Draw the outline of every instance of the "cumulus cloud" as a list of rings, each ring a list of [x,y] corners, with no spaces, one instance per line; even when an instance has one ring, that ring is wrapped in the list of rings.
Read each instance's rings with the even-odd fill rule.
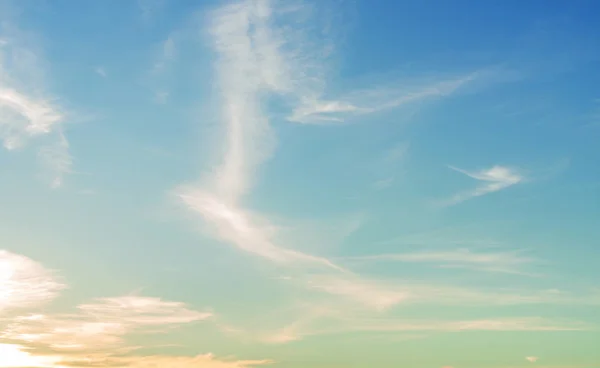
[[[446,205],[453,205],[475,197],[481,196],[502,190],[519,183],[523,181],[524,177],[515,170],[507,167],[497,165],[488,169],[472,172],[451,166],[450,168],[456,171],[466,175],[472,178],[483,182],[481,185],[470,191],[458,193],[445,202]]]
[[[529,357],[524,358],[528,361],[532,363],[538,362],[536,361],[540,358],[533,356],[527,356]]]

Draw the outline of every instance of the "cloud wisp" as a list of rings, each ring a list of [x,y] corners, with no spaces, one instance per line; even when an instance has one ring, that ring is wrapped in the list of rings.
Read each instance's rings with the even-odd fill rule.
[[[31,344],[43,345],[55,351],[100,351],[125,347],[123,337],[133,332],[140,333],[147,329],[156,330],[207,319],[212,317],[212,313],[200,312],[188,309],[183,303],[178,302],[164,301],[158,298],[133,296],[98,299],[91,303],[78,305],[78,313],[61,315],[54,315],[34,314],[15,318],[12,323],[7,326],[0,336],[4,338]]]
[[[37,76],[43,74],[40,66],[39,58],[34,51],[22,45],[18,36],[19,32],[10,27],[3,27],[0,31],[0,37],[3,41],[0,45],[0,138],[5,149],[12,151],[24,148],[34,141],[40,141],[39,156],[42,163],[53,187],[58,187],[62,185],[64,175],[71,171],[72,160],[69,151],[69,146],[64,134],[64,125],[66,118],[65,109],[57,104],[57,99],[43,93],[44,85],[42,78]]]
[[[494,273],[502,273],[534,276],[536,273],[530,273],[522,268],[540,261],[532,257],[523,256],[521,251],[488,252],[476,251],[461,248],[453,250],[419,251],[414,252],[371,255],[345,258],[350,261],[366,262],[394,262],[431,264],[438,267],[453,268],[463,268],[478,271]]]
[[[288,119],[293,122],[308,124],[321,124],[342,123],[353,118],[357,118],[361,116],[415,105],[450,95],[477,78],[478,73],[473,73],[468,75],[435,82],[425,81],[409,87],[404,86],[400,87],[373,87],[369,89],[353,92],[343,97],[339,100],[321,100],[315,97],[302,97],[299,106],[294,109]],[[402,85],[402,80],[397,83]]]
[[[310,336],[342,334],[352,332],[386,333],[405,334],[419,333],[418,338],[422,338],[432,333],[463,333],[467,332],[528,331],[585,331],[593,327],[578,321],[557,321],[536,317],[459,320],[419,320],[388,317],[383,318],[379,317],[371,318],[356,313],[346,314],[315,316],[311,319],[307,318],[298,320],[279,329],[265,332],[255,333],[262,342],[270,344],[284,344],[305,339]]]
[[[520,183],[524,181],[525,178],[513,169],[506,167],[497,165],[487,169],[473,172],[450,166],[451,169],[461,173],[479,181],[483,183],[472,190],[458,193],[442,203],[446,205],[454,205],[470,199],[499,191]]]

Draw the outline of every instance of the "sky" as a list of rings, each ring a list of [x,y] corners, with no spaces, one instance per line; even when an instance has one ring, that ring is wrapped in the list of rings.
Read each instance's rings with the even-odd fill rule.
[[[171,368],[600,368],[600,232],[600,144],[600,5],[597,1],[435,0],[103,0],[0,0],[0,368],[164,367]]]

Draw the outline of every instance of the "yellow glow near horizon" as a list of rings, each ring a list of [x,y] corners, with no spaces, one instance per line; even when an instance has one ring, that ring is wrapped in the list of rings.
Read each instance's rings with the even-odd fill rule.
[[[11,344],[0,344],[0,368],[34,367],[45,368],[62,368],[56,364],[60,359],[56,357],[51,357],[35,356],[27,352],[22,346]]]

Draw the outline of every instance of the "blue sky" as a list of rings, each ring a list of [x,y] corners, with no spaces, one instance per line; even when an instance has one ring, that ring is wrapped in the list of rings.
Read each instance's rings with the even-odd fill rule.
[[[269,0],[213,1],[158,0],[77,2],[0,0],[0,357],[0,368],[128,367],[221,368],[277,367],[592,368],[599,364],[600,282],[597,257],[599,208],[600,52],[599,4],[592,1],[299,1]]]

